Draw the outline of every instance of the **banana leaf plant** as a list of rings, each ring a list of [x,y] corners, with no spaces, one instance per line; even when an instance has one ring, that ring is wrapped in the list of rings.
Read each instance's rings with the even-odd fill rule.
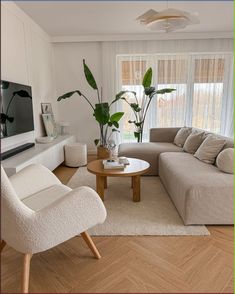
[[[143,138],[143,135],[144,125],[147,113],[150,106],[151,102],[156,95],[159,94],[171,93],[171,92],[175,91],[175,89],[169,88],[165,88],[160,90],[156,90],[156,88],[152,86],[151,87],[152,81],[152,68],[150,67],[146,72],[144,75],[142,83],[143,89],[143,93],[141,101],[137,97],[136,93],[137,92],[125,90],[127,91],[120,91],[116,96],[116,100],[114,101],[117,101],[121,99],[125,101],[130,107],[134,115],[135,119],[133,120],[129,120],[128,122],[135,125],[134,137],[137,139],[137,142],[142,142]],[[131,102],[127,100],[129,99],[124,95],[128,93],[132,93],[130,94],[134,95],[135,102]]]
[[[95,119],[98,123],[100,132],[99,138],[95,139],[94,142],[96,146],[98,145],[106,148],[109,146],[109,142],[111,135],[115,132],[119,132],[118,127],[119,129],[119,122],[125,112],[118,112],[111,114],[111,105],[116,102],[116,98],[110,103],[102,101],[102,95],[101,95],[95,79],[91,71],[87,65],[84,58],[83,60],[83,69],[86,80],[90,87],[96,91],[97,95],[97,103],[92,102],[92,99],[90,99],[79,90],[75,90],[64,94],[56,99],[59,101],[69,98],[76,93],[81,97],[86,100],[86,101],[92,109],[92,113]]]

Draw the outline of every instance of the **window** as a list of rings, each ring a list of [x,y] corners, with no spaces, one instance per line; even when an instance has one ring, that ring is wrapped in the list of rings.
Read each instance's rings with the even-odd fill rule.
[[[220,58],[206,59],[200,59],[196,58],[194,62],[195,63],[194,78],[193,98],[192,117],[192,125],[201,128],[219,133],[221,126],[221,116],[223,92],[223,83],[224,73],[225,59]]]
[[[156,62],[157,73],[155,87],[156,85],[157,89],[170,88],[177,89],[172,93],[161,96],[157,96],[156,100],[156,125],[160,127],[181,126],[185,124],[187,103],[187,80],[188,60],[183,57],[172,56],[171,58],[164,58],[160,57]]]
[[[126,90],[135,91],[140,99],[141,102],[142,88],[142,81],[145,71],[146,73],[147,67],[147,62],[142,60],[137,60],[125,61],[125,60],[121,62],[122,81],[122,85],[121,89]],[[127,122],[130,120],[134,120],[134,116],[132,111],[127,103],[123,103],[122,107],[125,114],[124,115],[123,120],[124,122],[122,136],[123,141],[127,142],[131,141],[135,141],[134,134],[133,135],[134,129],[134,125]],[[134,96],[130,94],[125,94],[126,97],[130,103],[134,103],[135,101]]]
[[[167,88],[173,88],[177,91],[163,95],[159,95],[153,100],[145,123],[144,140],[148,140],[149,128],[153,127],[190,126],[201,128],[218,133],[221,133],[224,124],[222,110],[227,108],[227,101],[233,99],[233,97],[225,97],[229,91],[225,91],[228,77],[229,68],[232,58],[232,54],[170,54],[164,55],[156,54],[154,55],[126,55],[118,56],[119,90],[128,90],[135,91],[140,100],[143,92],[142,81],[145,72],[151,66],[153,69],[153,80],[152,84],[158,89]],[[129,124],[127,120],[133,120],[132,111],[126,103],[122,102],[122,108],[125,113],[122,129],[122,141],[135,141],[133,134],[134,128],[133,124]],[[135,98],[130,95],[127,97],[130,101]]]

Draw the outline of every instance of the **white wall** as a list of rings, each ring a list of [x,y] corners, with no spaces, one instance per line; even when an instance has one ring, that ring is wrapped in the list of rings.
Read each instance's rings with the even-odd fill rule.
[[[66,43],[54,44],[55,64],[56,79],[57,97],[67,92],[78,89],[95,103],[97,98],[96,93],[87,83],[83,71],[83,65],[82,61],[83,57],[93,73],[99,87],[101,84],[102,71],[101,48],[101,43],[97,42],[85,42],[83,43]],[[92,110],[87,102],[81,97],[74,93],[74,96],[68,99],[58,102],[58,116],[60,120],[67,121],[71,123],[70,129],[71,133],[75,134],[79,142],[87,143],[88,147],[88,152],[91,153],[95,152],[94,139],[99,138],[99,131],[98,126],[92,115]]]
[[[7,138],[2,140],[2,151],[4,151],[27,142],[33,142],[34,138],[43,135],[44,131],[40,115],[41,111],[41,102],[51,102],[56,117],[57,111],[57,105],[55,102],[55,88],[53,68],[53,51],[50,38],[37,24],[12,2],[1,2],[1,62],[1,79],[32,86],[33,105],[35,132],[31,132]]]

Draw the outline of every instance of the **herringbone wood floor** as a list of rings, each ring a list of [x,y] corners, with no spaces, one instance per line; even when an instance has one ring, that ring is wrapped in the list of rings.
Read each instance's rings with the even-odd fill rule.
[[[30,292],[39,293],[136,293],[233,293],[233,226],[209,226],[211,236],[201,237],[163,237],[159,236],[123,237],[99,237],[93,238],[102,256],[101,260],[94,259],[91,253],[81,238],[77,237],[50,250],[33,256],[31,263]],[[2,252],[1,269],[2,293],[14,293],[19,292],[20,284],[22,255],[7,246]],[[55,173],[65,184],[76,170],[60,166]]]

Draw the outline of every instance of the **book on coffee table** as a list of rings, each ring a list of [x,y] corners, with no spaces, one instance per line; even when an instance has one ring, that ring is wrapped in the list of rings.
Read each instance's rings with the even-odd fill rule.
[[[103,160],[103,163],[104,169],[124,169],[125,165],[122,163],[120,163],[117,161]]]

